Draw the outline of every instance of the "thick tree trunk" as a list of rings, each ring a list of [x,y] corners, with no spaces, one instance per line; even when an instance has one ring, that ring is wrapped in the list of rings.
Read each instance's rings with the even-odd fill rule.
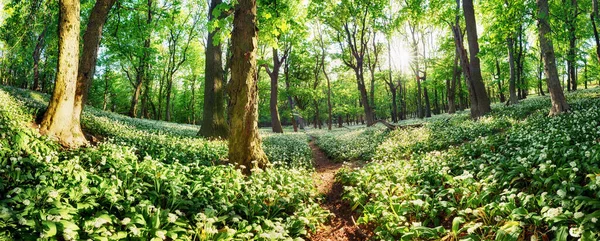
[[[230,106],[229,110],[231,118],[230,123],[230,133],[228,145],[229,150],[228,152],[229,162],[233,163],[246,174],[251,174],[251,169],[258,168],[266,168],[269,162],[262,148],[262,141],[259,134],[258,127],[258,102],[257,55],[258,39],[256,18],[257,10],[256,0],[238,0],[235,10],[233,24],[233,29],[231,37],[232,44],[231,81],[228,87],[228,93],[230,97]]]
[[[548,0],[537,0],[538,12],[538,26],[540,46],[544,63],[545,75],[546,73],[548,88],[551,96],[552,106],[550,111],[550,115],[556,115],[568,111],[569,107],[560,84],[553,46],[552,41],[548,36],[551,32],[549,20],[549,13]]]
[[[52,97],[42,120],[40,130],[42,134],[57,138],[62,145],[66,147],[78,147],[87,144],[79,122],[73,115],[73,111],[77,81],[78,62],[79,50],[80,16],[80,5],[79,0],[59,0],[59,28],[58,61],[55,85]]]
[[[514,54],[514,42],[512,37],[508,37],[507,40],[509,59],[510,72],[509,85],[509,103],[512,105],[517,104],[519,99],[516,92],[516,70]]]
[[[144,83],[144,79],[146,78],[146,71],[148,66],[148,62],[150,55],[151,38],[148,35],[144,41],[143,52],[142,56],[139,61],[139,65],[136,69],[136,81],[137,82],[133,83],[134,91],[132,98],[129,112],[129,116],[133,118],[137,117],[139,97],[141,96],[142,87]],[[151,21],[152,23],[153,13],[152,8],[153,4],[153,0],[147,0],[147,13],[146,24],[149,29]]]
[[[99,46],[102,36],[102,31],[110,10],[116,1],[117,0],[97,0],[91,12],[88,22],[86,30],[83,36],[83,51],[79,61],[79,66],[77,79],[77,83],[73,113],[75,119],[79,122],[91,85],[95,71]]]
[[[477,33],[477,28],[472,0],[463,0],[463,8],[465,19],[467,36],[469,48],[469,76],[468,80],[471,99],[471,118],[477,119],[491,111],[490,101],[486,92],[481,73],[480,65],[480,61],[478,56],[479,52],[478,38]]]
[[[205,79],[204,90],[203,117],[200,130],[198,134],[201,136],[212,139],[213,138],[218,138],[222,139],[227,138],[229,132],[225,115],[225,104],[223,84],[224,84],[224,72],[222,58],[222,47],[221,43],[214,43],[215,33],[219,30],[216,29],[208,34],[207,43],[205,54]],[[217,6],[223,2],[220,0],[212,0],[210,4],[210,12],[212,13]],[[208,14],[210,22],[214,17],[213,14]]]

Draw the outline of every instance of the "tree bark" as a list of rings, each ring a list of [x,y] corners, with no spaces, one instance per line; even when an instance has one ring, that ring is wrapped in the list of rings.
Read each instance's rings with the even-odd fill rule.
[[[431,108],[430,101],[426,85],[423,89],[424,92],[423,93],[424,95],[423,96],[425,100],[425,117],[431,117]]]
[[[495,59],[496,67],[496,77],[498,88],[499,96],[501,104],[502,102],[503,104],[506,100],[504,93],[502,89],[503,84],[500,67],[500,63],[499,63],[498,59]]]
[[[230,97],[230,106],[229,110],[231,118],[230,123],[230,133],[228,145],[229,150],[228,152],[229,162],[233,163],[246,174],[251,174],[251,169],[258,168],[265,168],[269,162],[266,155],[262,149],[261,140],[258,129],[258,100],[257,55],[258,39],[256,17],[257,9],[256,0],[239,0],[235,8],[233,24],[233,29],[231,37],[232,44],[231,81],[228,87],[228,93]]]
[[[43,50],[45,43],[45,36],[47,32],[48,28],[48,26],[47,25],[39,36],[38,36],[35,48],[34,47],[33,57],[32,55],[33,61],[33,76],[34,82],[32,88],[32,90],[37,91],[41,91],[40,81],[39,70],[39,62],[42,50]]]
[[[569,86],[571,91],[577,91],[577,80],[576,68],[577,59],[576,61],[577,48],[576,43],[577,37],[576,39],[577,19],[578,12],[577,5],[577,0],[571,0],[571,5],[569,9],[569,16],[567,21],[568,29],[569,47],[567,60],[568,70],[568,74],[570,82]]]
[[[92,83],[96,65],[99,46],[102,36],[102,31],[110,10],[116,1],[117,0],[97,0],[90,14],[86,30],[83,36],[83,51],[79,61],[79,66],[77,78],[77,83],[74,106],[73,111],[73,115],[77,122],[80,122],[82,112]]]
[[[550,115],[556,115],[565,112],[569,110],[569,105],[568,105],[559,81],[553,45],[551,40],[548,35],[552,32],[551,31],[549,20],[549,13],[548,0],[537,0],[538,14],[538,27],[540,46],[544,63],[544,68],[547,79],[547,84],[551,98],[552,104]]]
[[[289,104],[290,110],[291,116],[290,116],[294,132],[298,132],[298,125],[297,116],[295,113],[295,109],[294,102],[292,96],[290,92],[289,69],[289,61],[290,60],[286,61],[284,65],[285,81],[285,86],[287,94],[288,106]]]
[[[78,147],[87,144],[78,119],[74,118],[73,113],[77,80],[79,49],[80,17],[80,5],[79,0],[59,0],[59,28],[58,61],[55,85],[52,97],[42,120],[40,130],[42,134],[57,138],[61,145],[68,147]]]
[[[218,28],[213,31],[208,33],[205,55],[205,79],[204,90],[203,117],[200,130],[198,134],[209,139],[218,138],[222,139],[227,138],[229,132],[225,115],[225,102],[223,85],[225,72],[223,68],[222,53],[222,43],[214,43],[215,34],[218,32]],[[217,6],[223,2],[220,0],[212,0],[210,4],[208,17],[210,22],[214,17],[212,13]]]
[[[598,7],[598,0],[593,0],[593,11],[590,15],[591,20],[593,29],[595,44],[596,42],[596,53],[599,63],[600,61],[600,36],[598,32],[598,20],[600,20],[600,17]]]
[[[509,59],[510,72],[509,85],[509,103],[512,105],[517,104],[519,99],[516,92],[516,70],[514,54],[514,42],[512,37],[508,37],[507,40]]]
[[[142,58],[140,58],[139,65],[136,69],[136,82],[132,83],[134,90],[132,98],[129,112],[129,116],[133,118],[137,117],[139,97],[141,96],[142,87],[144,83],[144,79],[146,78],[146,73],[148,65],[148,60],[150,57],[150,51],[149,51],[151,44],[151,36],[147,36],[144,41]],[[147,0],[147,10],[146,27],[150,27],[150,23],[152,22],[153,14],[152,8],[153,4],[153,0]]]
[[[273,133],[283,133],[283,128],[282,126],[278,109],[278,82],[280,70],[283,63],[287,57],[287,50],[284,54],[280,60],[279,54],[277,48],[272,48],[273,60],[273,71],[269,70],[269,67],[265,65],[265,69],[266,69],[271,81],[270,88],[270,109],[272,129]]]
[[[480,61],[478,56],[479,52],[477,29],[473,4],[473,0],[463,0],[463,8],[465,19],[467,36],[469,48],[469,69],[470,77],[468,80],[471,99],[471,118],[477,119],[491,111],[490,101],[486,92],[481,73],[480,65]]]

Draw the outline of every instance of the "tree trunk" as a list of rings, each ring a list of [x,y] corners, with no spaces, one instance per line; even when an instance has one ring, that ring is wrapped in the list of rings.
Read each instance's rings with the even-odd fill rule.
[[[139,65],[136,69],[136,81],[137,82],[133,83],[134,91],[132,98],[129,112],[129,116],[133,118],[137,117],[138,107],[138,103],[144,81],[146,77],[146,71],[148,66],[148,62],[150,55],[150,51],[149,51],[151,44],[151,36],[147,36],[144,41],[142,58],[140,58]],[[152,8],[153,4],[153,0],[147,0],[147,13],[146,24],[149,29],[151,21],[152,23],[153,13]]]
[[[297,115],[294,113],[295,109],[293,100],[292,96],[290,92],[289,69],[289,61],[286,61],[284,66],[285,78],[285,86],[287,94],[288,106],[289,104],[290,110],[291,116],[290,116],[294,132],[298,132],[298,126]]]
[[[107,72],[105,72],[104,77],[104,85],[103,102],[103,111],[106,111],[107,106],[108,102],[109,92],[109,77]]]
[[[468,70],[470,78],[467,78],[468,80],[471,99],[471,118],[477,119],[491,111],[490,101],[486,92],[481,73],[480,67],[478,38],[477,33],[477,28],[472,0],[463,0],[463,8],[465,19],[467,36],[469,48],[469,68]]]
[[[230,97],[230,106],[229,110],[231,118],[230,123],[230,133],[228,145],[229,150],[228,152],[229,162],[233,163],[246,174],[251,174],[251,169],[260,168],[265,168],[269,163],[267,157],[262,149],[262,141],[259,134],[258,127],[258,99],[257,56],[258,38],[256,20],[257,9],[256,0],[238,0],[235,10],[233,24],[233,29],[231,37],[232,45],[231,81],[228,87],[228,93]]]
[[[59,0],[59,26],[58,61],[55,85],[52,97],[42,120],[40,130],[42,134],[57,138],[61,145],[68,147],[79,147],[88,143],[84,136],[79,121],[73,117],[73,111],[77,81],[77,77],[79,49],[80,17],[80,5],[79,0]]]
[[[209,139],[217,138],[222,139],[227,138],[229,132],[225,115],[225,104],[223,84],[224,82],[224,72],[222,58],[222,44],[214,42],[215,33],[218,33],[218,28],[208,34],[205,55],[205,77],[204,92],[203,115],[201,126],[198,134]],[[207,14],[210,22],[214,17],[212,13],[217,6],[223,2],[220,0],[212,0],[210,4],[210,14]]]
[[[110,10],[116,1],[117,0],[97,0],[90,14],[86,30],[83,36],[83,51],[79,61],[79,66],[77,79],[77,83],[73,113],[75,120],[79,122],[91,85],[95,71],[99,47],[102,36],[102,31]]]
[[[600,61],[600,37],[598,31],[598,20],[600,20],[600,17],[598,9],[598,0],[593,0],[593,11],[590,16],[592,24],[594,36],[594,38],[596,45],[596,52],[599,63]]]
[[[272,131],[276,133],[283,133],[283,130],[279,114],[278,107],[278,84],[279,74],[281,67],[282,63],[287,56],[287,51],[281,59],[280,58],[278,53],[278,49],[274,48],[272,49],[273,57],[273,69],[271,72],[268,67],[269,66],[265,66],[265,70],[266,69],[271,81],[270,88],[270,111],[271,117]]]
[[[424,93],[423,91],[425,102],[425,117],[431,117],[431,108],[430,101],[426,85],[423,89]]]
[[[48,28],[48,26],[47,25],[39,36],[38,35],[36,46],[35,46],[32,58],[33,58],[33,76],[34,82],[32,88],[32,90],[37,91],[41,91],[40,81],[39,70],[39,62],[42,50],[43,50],[45,43],[45,36],[47,32]]]
[[[516,70],[514,54],[514,42],[512,37],[508,37],[507,40],[509,59],[510,72],[509,85],[509,103],[512,105],[517,104],[519,99],[516,92]]]
[[[547,79],[547,83],[550,94],[551,95],[552,107],[550,111],[550,115],[556,115],[568,111],[569,107],[567,103],[562,89],[560,85],[553,46],[552,41],[548,36],[551,32],[549,21],[549,13],[548,0],[537,0],[538,12],[538,26],[540,46],[544,63],[544,68]]]
[[[496,75],[498,88],[500,101],[502,103],[506,102],[506,99],[502,89],[503,83],[501,74],[500,65],[498,59],[495,59],[496,67]]]
[[[570,82],[569,87],[570,85],[570,90],[575,91],[577,90],[577,82],[576,65],[577,61],[576,59],[577,51],[576,40],[577,18],[577,0],[571,0],[571,5],[569,9],[568,28],[569,47],[567,60],[568,70],[568,74]]]
[[[447,93],[448,109],[448,113],[453,115],[456,111],[456,101],[455,103],[456,95],[456,85],[458,80],[459,82],[460,74],[460,70],[458,65],[459,59],[459,55],[457,51],[455,51],[455,54],[453,70],[453,74],[451,82],[449,85],[447,83]]]

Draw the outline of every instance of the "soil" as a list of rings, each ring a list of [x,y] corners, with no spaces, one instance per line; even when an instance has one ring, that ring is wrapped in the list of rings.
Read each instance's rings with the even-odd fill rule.
[[[342,184],[335,181],[335,176],[339,169],[343,167],[342,163],[332,161],[311,141],[310,146],[312,150],[316,170],[315,179],[315,184],[319,192],[324,195],[321,205],[323,208],[329,210],[332,214],[327,222],[321,227],[309,239],[313,241],[345,241],[368,240],[370,236],[368,231],[362,229],[354,223],[358,216],[352,209],[348,202],[342,200],[343,188]]]

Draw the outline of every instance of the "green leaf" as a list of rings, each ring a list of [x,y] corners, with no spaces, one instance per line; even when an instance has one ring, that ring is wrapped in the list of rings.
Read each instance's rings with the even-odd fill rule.
[[[42,221],[43,231],[45,237],[52,237],[56,236],[57,232],[56,224],[54,222],[46,221]]]

